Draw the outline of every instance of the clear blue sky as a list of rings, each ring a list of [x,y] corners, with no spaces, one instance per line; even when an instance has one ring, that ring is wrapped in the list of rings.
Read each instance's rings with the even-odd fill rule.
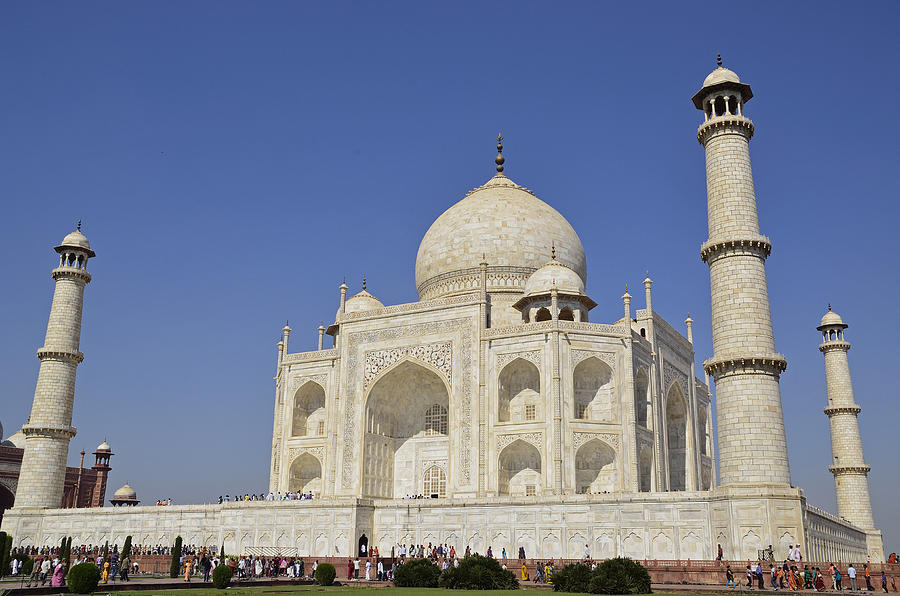
[[[504,131],[508,172],[572,221],[588,251],[588,291],[598,303],[592,321],[617,319],[625,282],[637,288],[647,268],[654,279],[654,308],[679,328],[689,311],[694,320],[698,362],[711,352],[708,273],[697,252],[706,235],[704,160],[694,134],[701,115],[689,101],[721,52],[727,65],[753,86],[755,97],[746,110],[758,128],[751,147],[762,229],[774,242],[768,270],[777,346],[789,363],[782,385],[793,478],[815,504],[834,511],[823,366],[815,328],[829,300],[849,324],[850,355],[877,520],[885,531],[887,552],[900,548],[897,448],[897,341],[890,316],[897,296],[898,80],[898,3],[585,3],[211,2],[5,2],[0,5],[0,70],[3,74],[0,120],[0,187],[7,252],[0,306],[0,418],[10,435],[29,413],[52,290],[53,247],[80,219],[97,253],[87,291],[82,346],[87,358],[79,369],[70,462],[108,437],[114,451],[111,491],[128,480],[146,502],[169,495],[182,503],[267,487],[274,392],[275,345],[285,318],[294,326],[292,350],[314,349],[317,325],[332,322],[343,276],[357,292],[364,272],[372,292],[387,304],[415,301],[414,262],[419,241],[434,218],[493,173],[494,137]]]

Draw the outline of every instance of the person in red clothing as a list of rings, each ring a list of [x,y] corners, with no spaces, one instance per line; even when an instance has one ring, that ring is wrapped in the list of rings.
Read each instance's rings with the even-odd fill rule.
[[[347,568],[348,576],[348,580],[350,580],[353,578],[353,574],[354,568],[353,561],[350,559],[348,559],[348,570]]]

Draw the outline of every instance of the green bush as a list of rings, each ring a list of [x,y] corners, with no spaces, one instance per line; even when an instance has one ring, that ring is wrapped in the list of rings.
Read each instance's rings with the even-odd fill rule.
[[[648,572],[641,564],[628,558],[621,557],[607,560],[599,564],[593,572],[589,591],[596,594],[651,594],[651,580]]]
[[[450,567],[442,572],[439,581],[439,587],[453,589],[480,590],[507,589],[519,589],[519,584],[513,572],[502,568],[497,560],[479,555],[471,555],[461,560],[458,567]]]
[[[316,581],[319,585],[326,586],[332,585],[336,576],[336,571],[334,565],[327,563],[322,563],[317,568],[314,575]]]
[[[66,583],[70,593],[81,594],[89,594],[95,591],[98,585],[100,578],[100,572],[96,565],[92,563],[81,563],[73,567],[68,573],[66,577]]]
[[[556,591],[566,592],[585,593],[590,591],[592,576],[592,572],[589,566],[581,563],[573,563],[555,571],[552,576],[553,590]]]
[[[25,554],[19,554],[14,557],[18,560],[22,562],[22,569],[20,573],[26,576],[30,576],[34,569],[35,562],[29,555]]]
[[[120,554],[120,558],[124,558],[126,556],[131,556],[132,540],[132,536],[128,535],[125,540],[122,550]]]
[[[232,577],[232,572],[229,566],[223,563],[219,565],[213,570],[212,577],[212,582],[215,587],[219,589],[225,589],[230,584]]]
[[[9,549],[6,545],[7,533],[0,531],[0,578],[2,578],[6,571],[9,567],[8,557]]]
[[[398,566],[394,576],[394,585],[398,587],[411,587],[434,588],[438,587],[438,581],[442,571],[433,563],[427,559],[411,559]]]
[[[170,565],[170,578],[175,578],[179,576],[180,572],[180,560],[182,548],[182,539],[179,535],[176,539],[172,549],[172,557]]]

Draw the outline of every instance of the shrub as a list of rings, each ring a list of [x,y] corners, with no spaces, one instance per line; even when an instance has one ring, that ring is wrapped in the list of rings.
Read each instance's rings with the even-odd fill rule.
[[[433,563],[427,559],[411,559],[398,566],[394,576],[394,585],[398,587],[413,587],[434,588],[438,587],[438,581],[442,571]]]
[[[441,588],[476,590],[501,589],[518,589],[519,585],[517,579],[512,571],[502,569],[497,560],[476,554],[468,556],[461,560],[458,567],[450,567],[442,572],[438,582]]]
[[[593,572],[590,587],[591,592],[597,594],[651,594],[651,581],[648,571],[640,564],[628,558],[621,557],[607,560],[599,564]]]
[[[121,558],[124,558],[126,556],[131,556],[132,540],[132,536],[128,535],[125,540],[121,553]]]
[[[81,563],[73,567],[68,573],[66,577],[67,586],[70,593],[83,594],[90,594],[96,590],[100,577],[100,572],[96,565],[92,563]]]
[[[326,586],[332,585],[336,576],[336,571],[334,565],[327,563],[322,563],[317,568],[314,575],[316,581],[319,585]]]
[[[581,563],[572,563],[554,572],[552,577],[553,591],[585,593],[590,591],[592,576],[592,572],[589,566]]]
[[[170,578],[175,578],[179,576],[180,570],[180,560],[182,548],[182,539],[179,535],[176,539],[172,549],[172,559],[170,565]]]
[[[219,565],[213,570],[212,577],[212,582],[215,587],[219,589],[224,589],[229,585],[232,578],[232,572],[229,566],[223,563]]]
[[[66,567],[69,567],[71,563],[70,559],[71,557],[71,548],[72,538],[71,536],[66,539],[65,551],[62,557],[61,557],[65,562]]]
[[[5,572],[9,567],[7,556],[9,552],[9,548],[6,548],[6,542],[7,534],[4,532],[0,532],[0,578],[2,578]]]
[[[22,569],[20,573],[26,576],[30,575],[32,573],[34,566],[34,561],[28,554],[21,553],[14,556],[15,560],[22,561]]]

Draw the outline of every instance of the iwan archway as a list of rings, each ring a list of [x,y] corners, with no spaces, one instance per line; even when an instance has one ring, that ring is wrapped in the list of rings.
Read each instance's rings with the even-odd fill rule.
[[[433,370],[412,360],[407,360],[397,365],[378,379],[372,387],[366,400],[365,415],[362,492],[365,497],[402,498],[427,492],[425,475],[424,462],[443,462],[448,470],[450,447],[448,432],[449,395],[443,379]]]

